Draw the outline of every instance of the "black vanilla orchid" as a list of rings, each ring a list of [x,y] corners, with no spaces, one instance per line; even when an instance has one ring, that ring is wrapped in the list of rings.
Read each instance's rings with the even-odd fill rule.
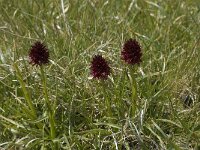
[[[49,61],[49,53],[48,49],[44,44],[39,41],[38,41],[34,43],[31,47],[29,54],[30,62],[32,65],[41,66],[48,63]]]
[[[142,52],[141,53],[141,48],[138,42],[134,39],[130,39],[124,43],[121,53],[121,59],[125,61],[127,63],[131,65],[138,64],[140,64],[141,60]]]
[[[100,55],[95,55],[92,60],[90,68],[91,72],[91,76],[92,74],[93,78],[102,79],[107,79],[111,72],[111,68],[109,66],[106,60]]]

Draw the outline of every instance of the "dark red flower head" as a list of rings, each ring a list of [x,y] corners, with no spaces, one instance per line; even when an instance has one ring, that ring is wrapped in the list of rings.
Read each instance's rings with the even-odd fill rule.
[[[49,61],[49,52],[46,46],[42,43],[38,41],[36,42],[32,45],[29,53],[30,63],[34,65],[40,66],[44,64],[47,64]]]
[[[93,61],[92,59],[90,70],[91,70],[91,74],[94,78],[101,79],[107,79],[108,75],[110,75],[111,69],[108,64],[106,60],[100,55],[96,55],[93,57]]]
[[[141,53],[141,48],[138,42],[134,39],[130,39],[124,43],[123,48],[121,52],[121,56],[122,60],[123,60],[127,63],[132,65],[136,64],[139,64],[141,61],[142,51]]]

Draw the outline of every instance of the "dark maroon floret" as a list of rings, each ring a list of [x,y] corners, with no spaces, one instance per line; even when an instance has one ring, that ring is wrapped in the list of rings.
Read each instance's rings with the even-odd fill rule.
[[[124,43],[121,53],[121,57],[123,61],[124,60],[127,63],[132,65],[136,64],[140,64],[141,60],[142,52],[141,53],[141,48],[138,42],[134,39],[130,39]]]
[[[95,55],[92,60],[90,69],[91,71],[91,76],[92,74],[93,78],[102,79],[107,79],[108,77],[109,74],[110,76],[111,69],[108,64],[106,60],[100,55]]]
[[[42,43],[38,41],[36,42],[32,45],[29,53],[30,63],[33,65],[40,66],[48,63],[49,61],[49,52],[46,46]]]

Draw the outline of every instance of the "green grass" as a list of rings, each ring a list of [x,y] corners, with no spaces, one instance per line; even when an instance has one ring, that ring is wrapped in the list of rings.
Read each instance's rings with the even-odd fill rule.
[[[0,0],[0,111],[0,148],[9,149],[87,149],[162,149],[177,150],[200,149],[200,61],[200,0],[155,0],[151,1],[145,0],[73,0],[63,1],[46,0],[40,1],[32,0],[28,1],[24,0]],[[131,112],[131,95],[130,80],[126,75],[129,71],[126,65],[120,60],[120,54],[123,42],[131,37],[136,39],[140,42],[143,53],[141,65],[137,68],[134,74],[137,84],[138,108],[135,116]],[[38,67],[29,65],[28,54],[31,44],[38,40],[44,41],[50,52],[50,63],[44,67],[46,83]],[[94,54],[102,54],[109,62],[113,72],[103,85],[99,81],[90,79],[90,62]],[[55,136],[50,133],[52,120],[55,124]],[[46,102],[48,98],[53,113],[49,113]],[[190,101],[185,100],[188,95]]]

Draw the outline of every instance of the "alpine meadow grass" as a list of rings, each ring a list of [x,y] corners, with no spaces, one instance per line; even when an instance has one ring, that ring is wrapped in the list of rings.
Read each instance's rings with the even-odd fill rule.
[[[92,0],[44,0],[40,1],[34,0],[9,0],[0,0],[0,126],[0,150],[24,149],[29,150],[63,150],[86,150],[90,149],[113,150],[131,150],[135,149],[148,150],[200,150],[200,34],[200,0],[194,0]]]

